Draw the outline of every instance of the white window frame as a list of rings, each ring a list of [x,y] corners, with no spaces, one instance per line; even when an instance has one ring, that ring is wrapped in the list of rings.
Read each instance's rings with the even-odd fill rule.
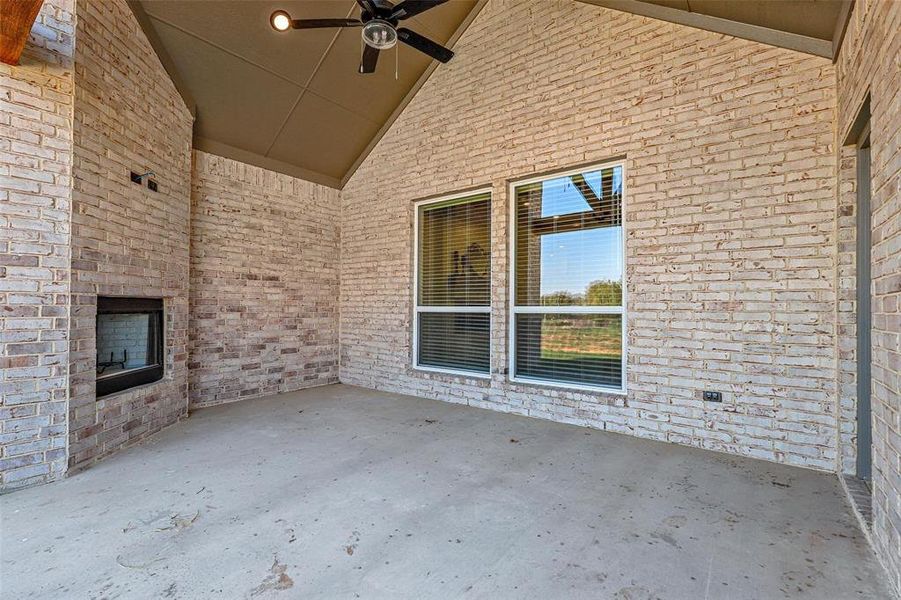
[[[508,343],[508,380],[513,383],[525,384],[567,389],[596,392],[625,396],[627,392],[627,289],[626,266],[627,262],[626,243],[627,238],[626,223],[626,167],[624,159],[589,165],[565,171],[547,174],[530,178],[510,181],[508,186],[509,230],[508,240],[510,257],[508,279],[509,296]],[[516,239],[517,233],[515,188],[525,185],[612,167],[620,167],[622,174],[622,197],[621,202],[622,226],[622,256],[623,260],[621,277],[622,289],[622,299],[621,306],[517,306],[515,301],[516,287],[515,271],[516,267]],[[541,314],[543,313],[558,314],[620,314],[622,318],[621,337],[622,358],[621,375],[621,384],[620,388],[587,384],[569,383],[538,378],[516,376],[516,314]]]
[[[491,210],[493,198],[492,189],[488,187],[414,202],[413,271],[412,299],[413,305],[412,342],[412,368],[421,371],[439,373],[489,380],[491,376],[492,351],[491,336],[493,321],[491,311],[492,267],[489,265],[489,304],[485,306],[419,306],[419,280],[420,208],[426,206],[456,200],[461,200],[474,196],[487,195],[489,204],[489,240],[491,236]],[[484,372],[419,365],[419,314],[428,312],[439,313],[480,313],[489,315],[489,372]],[[489,264],[491,266],[491,249],[488,248]]]

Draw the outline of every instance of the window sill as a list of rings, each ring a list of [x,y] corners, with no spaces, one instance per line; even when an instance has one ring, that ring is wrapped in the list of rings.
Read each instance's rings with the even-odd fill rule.
[[[533,386],[556,389],[563,391],[575,391],[584,393],[603,394],[623,397],[627,396],[627,390],[624,388],[615,388],[598,386],[571,384],[540,379],[522,378],[517,378],[510,376],[507,381],[514,384]]]
[[[431,367],[415,365],[411,368],[416,372],[453,376],[459,378],[477,379],[483,381],[490,381],[491,377],[490,373],[482,373],[470,371],[447,369],[436,367]]]

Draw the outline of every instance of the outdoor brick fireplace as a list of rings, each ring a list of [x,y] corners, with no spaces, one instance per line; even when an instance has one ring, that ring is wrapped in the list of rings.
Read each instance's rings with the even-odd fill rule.
[[[106,395],[161,379],[164,373],[163,358],[163,303],[161,299],[109,297],[98,297],[96,336],[97,358],[96,378],[97,396]]]

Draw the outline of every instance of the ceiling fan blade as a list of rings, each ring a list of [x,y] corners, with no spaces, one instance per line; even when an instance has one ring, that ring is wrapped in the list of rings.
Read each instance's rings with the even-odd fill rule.
[[[404,0],[394,7],[392,12],[389,18],[402,20],[416,15],[446,2],[448,0]]]
[[[377,16],[377,8],[375,2],[372,0],[356,0],[357,4],[366,12],[372,17]]]
[[[359,70],[361,74],[373,73],[375,71],[379,55],[379,50],[368,45],[364,45],[364,49]]]
[[[291,23],[292,28],[297,29],[327,28],[340,27],[357,27],[362,26],[362,22],[356,19],[343,19],[338,18],[334,19],[293,19]]]
[[[397,28],[398,39],[410,46],[426,54],[443,63],[446,63],[453,58],[454,54],[452,51],[406,28]]]

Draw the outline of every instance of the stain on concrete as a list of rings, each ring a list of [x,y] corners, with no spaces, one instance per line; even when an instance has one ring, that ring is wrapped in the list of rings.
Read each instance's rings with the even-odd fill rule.
[[[157,528],[157,531],[166,531],[173,530],[180,531],[191,527],[200,515],[199,510],[192,515],[172,514],[169,518],[169,523],[163,527]]]
[[[257,587],[250,591],[251,598],[257,596],[271,590],[279,591],[289,589],[294,586],[294,580],[286,573],[287,567],[285,564],[280,564],[277,555],[270,569],[270,572]]]
[[[347,542],[344,546],[344,549],[347,555],[352,556],[354,553],[360,540],[360,531],[353,531]]]
[[[687,523],[687,517],[680,515],[672,515],[663,520],[664,525],[677,529],[686,525]]]
[[[655,531],[650,534],[651,538],[658,539],[678,549],[682,548],[681,547],[673,536],[667,532],[663,531]]]
[[[636,585],[621,587],[613,596],[613,600],[654,600],[654,597],[648,589],[642,586]]]

